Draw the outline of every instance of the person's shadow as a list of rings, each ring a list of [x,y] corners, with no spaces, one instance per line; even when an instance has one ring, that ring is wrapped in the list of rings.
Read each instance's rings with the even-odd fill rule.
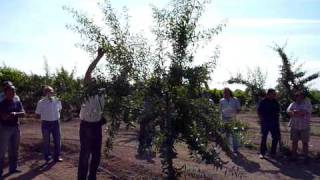
[[[53,161],[52,162],[40,164],[39,166],[37,162],[31,165],[31,169],[27,172],[18,176],[18,177],[11,178],[11,180],[23,180],[32,179],[50,169],[57,163]],[[4,175],[4,178],[9,177],[11,174],[8,173]]]
[[[240,153],[239,153],[237,157],[233,157],[231,158],[232,162],[238,166],[242,167],[245,171],[249,173],[253,173],[259,171],[260,169],[260,165],[257,163],[253,161],[251,161],[244,156]]]
[[[265,159],[268,161],[276,167],[280,169],[278,170],[283,174],[295,179],[313,179],[317,178],[314,176],[318,176],[320,175],[319,168],[320,167],[318,162],[316,162],[316,160],[311,158],[307,164],[302,162],[304,161],[300,159],[299,161],[291,162],[286,159],[276,159],[278,160],[272,159],[267,159],[269,158]]]

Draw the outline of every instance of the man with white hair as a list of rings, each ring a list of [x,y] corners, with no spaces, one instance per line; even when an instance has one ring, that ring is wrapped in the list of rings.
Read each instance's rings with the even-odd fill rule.
[[[45,160],[48,162],[51,160],[50,147],[50,135],[52,134],[55,147],[54,150],[54,161],[58,162],[62,162],[64,160],[60,157],[61,151],[61,140],[60,123],[59,118],[60,120],[60,112],[62,108],[61,101],[57,98],[54,95],[54,91],[52,87],[50,86],[45,86],[43,92],[44,92],[44,96],[37,104],[36,111],[37,117],[41,119],[42,123],[41,122],[41,127],[43,139],[43,151]]]

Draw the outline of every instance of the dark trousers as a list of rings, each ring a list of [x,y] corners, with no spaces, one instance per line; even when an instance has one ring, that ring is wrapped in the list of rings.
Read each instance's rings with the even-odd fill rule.
[[[277,146],[279,142],[280,138],[280,129],[279,125],[262,125],[261,128],[261,132],[262,136],[261,140],[260,153],[263,155],[265,155],[267,150],[267,137],[270,131],[272,137],[272,141],[271,152],[269,153],[274,154],[276,154]]]
[[[20,131],[19,126],[7,127],[8,126],[3,126],[1,127],[0,128],[0,178],[1,178],[3,171],[3,165],[6,151],[8,150],[9,166],[9,172],[12,172],[16,170],[18,163],[19,148],[20,140]]]
[[[43,148],[44,158],[47,160],[49,160],[51,155],[50,150],[50,135],[52,134],[54,146],[54,159],[58,159],[60,157],[61,151],[61,141],[60,124],[58,120],[54,121],[42,121],[42,128],[43,144]]]
[[[101,155],[102,133],[102,126],[100,122],[96,123],[90,123],[83,121],[82,121],[80,125],[80,153],[78,169],[78,180],[87,180],[87,178],[90,180],[96,180],[96,175],[98,167],[99,167]],[[91,161],[89,164],[90,155],[91,157]],[[89,177],[88,174],[88,168],[89,170]],[[90,167],[89,169],[89,165],[90,163]]]

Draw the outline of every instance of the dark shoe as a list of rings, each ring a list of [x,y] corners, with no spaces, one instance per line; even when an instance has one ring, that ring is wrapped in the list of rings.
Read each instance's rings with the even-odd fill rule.
[[[23,171],[16,169],[15,170],[11,170],[10,169],[9,174],[21,173]]]
[[[240,153],[237,151],[233,151],[232,156],[235,158],[239,157]]]
[[[95,174],[95,177],[94,175],[90,175],[89,173],[88,180],[96,180],[97,179]]]
[[[51,159],[52,161],[52,157],[51,156],[47,156],[46,158],[45,156],[45,161],[48,163]]]
[[[57,158],[56,157],[55,162],[63,162],[63,160],[60,156],[59,158]]]
[[[289,160],[292,162],[296,162],[298,160],[296,156],[292,156],[292,158],[291,156]]]
[[[274,159],[278,158],[277,157],[275,153],[271,153],[269,156]]]

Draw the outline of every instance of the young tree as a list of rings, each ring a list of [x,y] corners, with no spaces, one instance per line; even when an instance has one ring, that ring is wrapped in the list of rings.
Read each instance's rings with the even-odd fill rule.
[[[182,141],[186,143],[190,151],[190,154],[201,159],[207,163],[213,164],[217,167],[223,167],[223,162],[219,157],[218,153],[215,148],[212,148],[212,142],[208,139],[212,136],[217,145],[221,146],[225,151],[230,152],[221,134],[221,124],[215,109],[207,98],[203,97],[204,89],[208,87],[207,83],[210,78],[210,73],[214,67],[218,52],[206,63],[196,66],[193,65],[196,53],[201,44],[211,41],[223,28],[224,24],[205,30],[199,29],[199,21],[208,1],[196,0],[175,0],[165,9],[153,8],[153,13],[156,24],[154,30],[158,45],[158,57],[163,64],[170,64],[167,68],[158,64],[157,72],[162,72],[154,75],[156,80],[154,85],[160,90],[161,94],[156,97],[161,100],[154,105],[158,115],[160,130],[159,134],[161,138],[160,145],[160,151],[163,171],[168,179],[176,179],[180,173],[174,166],[173,160],[176,158],[177,153],[174,147],[177,142]]]
[[[122,26],[121,22],[108,1],[101,5],[104,16],[105,27],[97,26],[93,20],[73,9],[67,8],[74,16],[78,24],[69,27],[83,36],[87,40],[80,46],[92,53],[100,46],[105,54],[106,71],[98,73],[97,78],[102,81],[104,72],[108,81],[104,84],[107,89],[108,98],[106,111],[111,119],[109,130],[109,138],[106,143],[108,147],[112,146],[112,139],[121,121],[125,119],[130,105],[134,97],[139,95],[139,90],[145,89],[143,96],[145,107],[144,112],[149,111],[153,113],[145,113],[145,117],[141,115],[139,141],[140,139],[139,151],[143,152],[158,139],[163,171],[168,179],[176,179],[180,173],[174,166],[173,161],[177,154],[174,147],[179,140],[187,144],[191,155],[220,168],[225,164],[220,158],[216,146],[220,146],[229,155],[231,154],[222,135],[223,128],[215,109],[207,98],[203,97],[204,90],[208,87],[208,81],[218,55],[217,51],[207,62],[197,66],[193,64],[197,51],[201,46],[213,40],[214,36],[220,33],[224,26],[223,24],[206,30],[199,29],[199,20],[208,2],[207,0],[173,0],[166,9],[153,8],[153,15],[155,22],[153,32],[156,37],[156,47],[152,48],[142,36],[135,35],[130,32],[128,23]],[[128,22],[128,16],[125,10],[124,20]],[[160,131],[155,132],[156,128]]]
[[[287,108],[291,102],[294,94],[294,91],[297,90],[304,91],[308,96],[310,95],[309,90],[308,83],[318,78],[320,74],[316,73],[306,76],[306,71],[305,71],[301,69],[301,65],[296,68],[294,68],[295,62],[292,62],[292,61],[287,55],[284,50],[285,47],[281,47],[277,45],[276,44],[273,48],[277,53],[280,56],[282,63],[280,66],[280,77],[278,80],[277,90],[279,91],[279,101],[281,105],[281,112],[282,118],[287,121],[289,117],[286,111]]]

